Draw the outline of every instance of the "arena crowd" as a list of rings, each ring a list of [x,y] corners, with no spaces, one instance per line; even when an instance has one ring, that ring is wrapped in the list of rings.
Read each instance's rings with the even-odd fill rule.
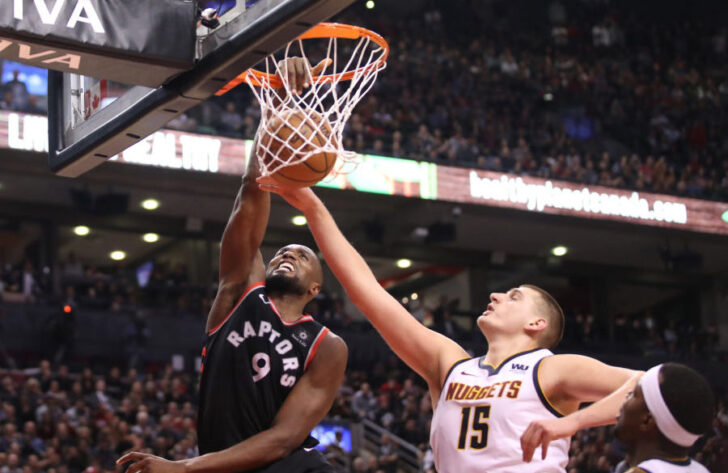
[[[196,455],[195,424],[196,420],[197,374],[145,362],[143,350],[129,353],[129,359],[118,364],[113,360],[93,364],[95,372],[74,355],[73,343],[59,344],[52,360],[44,359],[31,368],[7,370],[0,377],[0,472],[38,473],[83,472],[94,473],[117,471],[113,461],[128,449],[143,449],[174,460]],[[120,313],[129,315],[129,324],[122,335],[129,345],[142,347],[150,337],[147,321],[138,314],[170,314],[201,319],[206,315],[203,300],[208,300],[215,288],[199,288],[201,296],[193,308],[180,302],[179,297],[190,290],[185,268],[156,266],[155,284],[141,288],[133,278],[85,265],[74,255],[69,255],[61,270],[65,289],[60,299],[50,291],[51,274],[33,270],[31,265],[2,272],[4,304],[37,306],[73,304],[73,312]],[[343,471],[396,473],[400,453],[392,439],[402,440],[418,448],[427,472],[433,470],[428,434],[432,415],[431,401],[421,380],[395,357],[372,360],[352,349],[349,369],[328,418],[353,423],[366,419],[386,429],[377,451],[354,451],[349,455],[335,445],[327,446],[327,455],[346,455],[351,466]],[[616,318],[617,338],[609,342],[604,325],[592,316],[567,307],[567,327],[562,349],[600,353],[599,350],[682,361],[710,360],[727,363],[726,354],[719,351],[716,329],[696,326],[687,321],[664,321],[648,312]],[[569,473],[603,473],[615,471],[625,454],[608,427],[579,432],[572,440]],[[409,301],[409,309],[426,324],[466,345],[484,349],[482,336],[455,323],[455,302],[443,297],[435,308]],[[346,339],[353,332],[372,341],[378,337],[368,324],[349,313],[343,300],[331,295],[316,300],[309,312]],[[694,449],[694,457],[716,471],[728,471],[728,409],[723,396],[711,436],[699,442]]]
[[[173,371],[170,366],[156,371],[131,369],[123,372],[118,366],[110,366],[106,371],[93,373],[89,367],[80,372],[71,372],[66,364],[55,366],[43,359],[37,367],[6,373],[0,379],[0,473],[97,473],[121,471],[115,464],[116,459],[130,449],[146,451],[170,459],[184,459],[196,456],[196,377],[187,373]],[[430,398],[414,374],[393,359],[367,370],[350,370],[329,414],[329,419],[356,422],[366,418],[387,429],[391,434],[384,434],[378,452],[352,452],[348,472],[397,473],[398,452],[390,440],[396,436],[420,449],[426,472],[434,471],[428,446],[428,435],[432,414]],[[624,449],[614,440],[609,427],[580,431],[572,440],[568,473],[609,473],[615,471],[624,457]],[[728,412],[724,398],[720,402],[712,433],[693,447],[693,456],[715,472],[728,471]],[[327,454],[341,453],[335,444],[326,448]]]
[[[373,11],[364,16],[358,9],[343,13],[339,21],[368,26],[382,34],[391,44],[391,58],[372,91],[356,109],[345,130],[345,147],[359,152],[407,158],[533,176],[708,199],[728,200],[728,139],[723,132],[728,126],[727,29],[712,27],[688,18],[652,22],[610,2],[549,3],[547,20],[533,24],[523,23],[514,4],[469,0],[452,9],[430,9],[405,17]],[[255,135],[260,111],[243,85],[223,97],[210,99],[168,124],[169,129],[250,139]],[[0,109],[43,114],[38,97],[30,95],[18,76],[4,84]]]

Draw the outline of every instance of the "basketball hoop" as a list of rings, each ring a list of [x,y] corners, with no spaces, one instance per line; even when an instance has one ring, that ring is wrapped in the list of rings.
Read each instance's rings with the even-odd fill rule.
[[[249,84],[261,107],[261,119],[256,135],[258,145],[255,152],[263,176],[270,175],[285,167],[301,164],[313,155],[332,153],[338,157],[335,171],[340,173],[344,164],[357,164],[359,154],[343,149],[343,131],[354,107],[372,87],[380,70],[385,67],[389,49],[387,42],[378,34],[364,28],[350,25],[333,23],[321,23],[286,45],[279,57],[272,55],[266,58],[260,70],[250,69],[244,72],[217,92],[219,97],[243,82]],[[287,76],[287,71],[281,70],[288,58],[294,56],[303,57],[313,65],[326,58],[331,60],[316,77],[307,69],[309,87],[299,95],[291,90],[287,80],[280,79]],[[284,144],[278,138],[274,149],[268,149],[267,144],[273,140],[264,139],[267,135],[279,136],[281,125],[292,113],[310,118],[300,121],[301,125],[286,136]],[[282,146],[288,149],[284,154],[280,152]],[[305,39],[308,48],[303,48]]]

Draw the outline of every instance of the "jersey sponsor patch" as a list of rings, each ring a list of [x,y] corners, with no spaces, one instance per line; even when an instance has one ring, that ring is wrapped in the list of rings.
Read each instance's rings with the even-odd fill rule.
[[[293,339],[295,341],[303,347],[307,348],[311,345],[311,340],[309,334],[304,330],[295,331],[291,336]]]

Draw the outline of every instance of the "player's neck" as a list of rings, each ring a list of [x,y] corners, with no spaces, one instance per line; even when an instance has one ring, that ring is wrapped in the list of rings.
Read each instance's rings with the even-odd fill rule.
[[[294,322],[302,316],[304,307],[306,303],[302,299],[301,297],[289,294],[273,294],[269,296],[273,302],[281,318],[286,322]]]
[[[529,338],[521,338],[515,339],[511,338],[499,337],[495,340],[488,340],[489,343],[488,350],[485,356],[485,363],[494,366],[498,366],[507,358],[515,354],[532,350],[538,348],[537,342]]]
[[[654,442],[650,441],[637,446],[632,456],[632,466],[638,465],[639,463],[652,458],[656,458],[669,461],[683,460],[688,457],[688,449],[672,445],[663,444],[659,442]]]

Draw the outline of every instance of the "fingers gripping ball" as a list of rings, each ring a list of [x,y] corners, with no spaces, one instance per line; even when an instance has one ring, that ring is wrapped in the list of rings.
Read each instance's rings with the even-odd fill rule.
[[[335,165],[338,155],[332,151],[323,151],[322,148],[333,149],[337,147],[333,141],[331,125],[316,112],[309,111],[307,115],[300,111],[292,110],[278,114],[270,120],[261,136],[259,145],[263,153],[262,159],[265,169],[273,169],[272,178],[282,185],[296,188],[312,186],[328,175]]]

